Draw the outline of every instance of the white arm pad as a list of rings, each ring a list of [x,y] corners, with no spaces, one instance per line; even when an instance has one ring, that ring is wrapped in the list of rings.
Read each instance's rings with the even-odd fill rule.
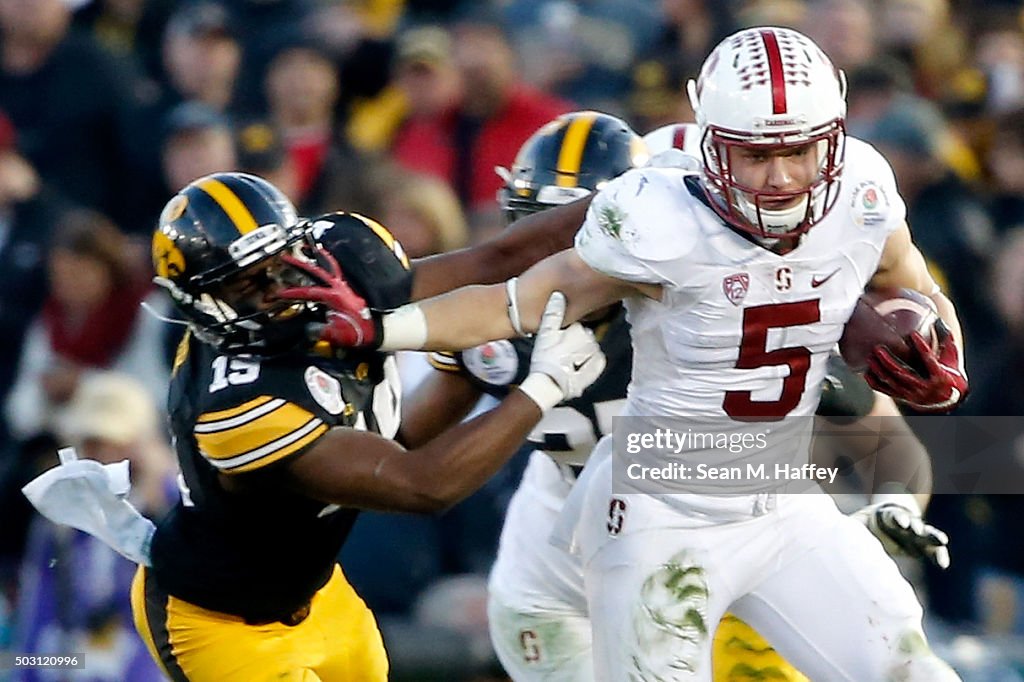
[[[548,375],[538,372],[534,372],[529,374],[523,382],[519,385],[519,389],[538,405],[542,412],[546,412],[563,401],[565,397],[563,392],[556,382]]]
[[[386,314],[382,318],[383,337],[380,347],[381,351],[407,350],[421,350],[426,343],[428,334],[427,322],[424,314],[418,303],[410,303],[402,306]]]

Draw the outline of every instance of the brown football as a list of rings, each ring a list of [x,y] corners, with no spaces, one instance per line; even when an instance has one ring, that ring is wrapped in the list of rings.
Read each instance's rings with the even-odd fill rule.
[[[858,301],[852,315],[846,324],[839,345],[841,356],[854,371],[862,372],[866,367],[868,357],[877,345],[886,346],[896,357],[913,366],[916,355],[910,346],[909,337],[912,332],[918,331],[928,344],[935,347],[934,324],[938,318],[934,305],[930,298],[916,291],[905,289],[876,289],[865,292]],[[919,372],[924,368],[914,366]]]

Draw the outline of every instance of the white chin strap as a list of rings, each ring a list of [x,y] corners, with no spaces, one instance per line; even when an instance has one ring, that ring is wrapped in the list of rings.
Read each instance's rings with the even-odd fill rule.
[[[803,221],[807,214],[807,203],[808,199],[806,195],[793,207],[785,209],[773,210],[762,208],[760,212],[760,221],[758,215],[758,210],[755,204],[744,195],[738,193],[736,200],[737,206],[745,218],[753,225],[763,225],[765,232],[769,235],[776,233],[782,234],[794,230]]]

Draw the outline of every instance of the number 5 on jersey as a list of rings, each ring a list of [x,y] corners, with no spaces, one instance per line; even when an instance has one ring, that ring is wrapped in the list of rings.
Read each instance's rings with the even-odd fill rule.
[[[765,367],[786,365],[789,369],[789,375],[782,379],[783,385],[779,399],[772,401],[752,401],[752,391],[726,391],[722,409],[731,417],[738,420],[776,421],[783,418],[799,404],[806,387],[806,378],[810,366],[811,350],[801,346],[785,347],[767,351],[768,330],[811,324],[820,321],[819,299],[805,301],[749,307],[744,310],[742,335],[739,355],[736,365],[736,369],[754,369]]]

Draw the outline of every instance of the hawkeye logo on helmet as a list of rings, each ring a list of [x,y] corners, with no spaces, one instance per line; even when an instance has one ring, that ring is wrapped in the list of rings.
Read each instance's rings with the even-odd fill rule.
[[[161,278],[167,278],[181,275],[185,269],[185,261],[184,256],[173,240],[162,231],[158,231],[154,235],[152,245],[152,256],[155,272]]]

